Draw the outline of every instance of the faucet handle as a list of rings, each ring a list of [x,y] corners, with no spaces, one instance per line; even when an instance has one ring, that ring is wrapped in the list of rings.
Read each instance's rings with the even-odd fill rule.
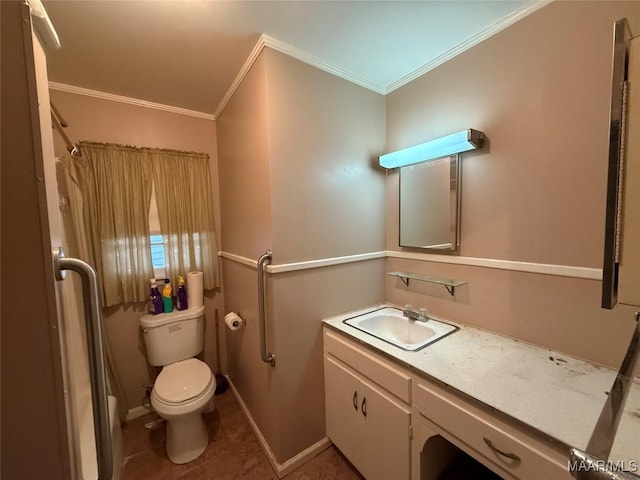
[[[404,312],[412,312],[413,310],[413,306],[410,304],[405,304],[403,308],[404,310]]]
[[[427,310],[425,307],[421,307],[419,310],[419,318],[422,320],[427,320],[428,318],[427,314]]]

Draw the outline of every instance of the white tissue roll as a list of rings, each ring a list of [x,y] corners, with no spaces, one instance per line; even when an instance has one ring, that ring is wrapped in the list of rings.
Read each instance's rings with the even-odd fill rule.
[[[186,285],[188,301],[188,305],[189,309],[198,308],[203,305],[203,272],[199,271],[193,271],[186,274]]]
[[[244,323],[242,319],[234,312],[231,312],[224,316],[225,323],[227,327],[231,330],[238,330],[243,324]]]

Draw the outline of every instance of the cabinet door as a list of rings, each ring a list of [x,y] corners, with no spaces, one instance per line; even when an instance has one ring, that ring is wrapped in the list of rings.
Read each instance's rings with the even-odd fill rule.
[[[363,445],[365,440],[362,436],[362,427],[363,417],[360,411],[362,397],[359,391],[361,383],[357,377],[343,366],[329,356],[325,356],[324,368],[325,384],[326,433],[331,440],[356,468],[362,472],[367,460]]]
[[[366,462],[362,467],[358,467],[367,480],[408,480],[410,469],[410,435],[411,413],[408,407],[404,406],[383,390],[363,380],[358,393],[362,392],[362,398],[360,402],[360,413],[362,421],[362,427],[360,435],[362,446],[365,450]]]

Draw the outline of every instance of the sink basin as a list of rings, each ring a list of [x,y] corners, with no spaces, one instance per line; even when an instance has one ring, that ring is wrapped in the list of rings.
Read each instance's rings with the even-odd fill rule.
[[[411,320],[403,316],[402,310],[391,307],[386,307],[342,321],[348,325],[402,349],[410,351],[416,351],[456,331],[458,327],[432,319],[425,322],[421,321]]]

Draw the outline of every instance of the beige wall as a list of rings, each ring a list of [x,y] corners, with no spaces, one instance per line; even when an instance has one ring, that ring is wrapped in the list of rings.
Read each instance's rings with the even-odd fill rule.
[[[385,259],[270,275],[272,306],[270,312],[275,325],[275,347],[278,375],[279,402],[277,412],[279,428],[282,433],[278,453],[280,461],[290,458],[325,437],[323,357],[321,319],[383,302],[385,294]]]
[[[319,70],[273,50],[267,48],[268,68],[269,119],[269,146],[271,166],[271,196],[273,207],[274,263],[282,263],[384,250],[384,197],[383,170],[377,164],[377,157],[384,151],[384,101],[382,96]]]
[[[261,54],[217,120],[216,125],[217,129],[222,219],[222,251],[254,259],[272,246],[271,208],[269,179],[270,171],[268,152],[266,80],[266,61]],[[278,435],[275,414],[278,410],[277,391],[275,384],[275,371],[260,361],[259,350],[258,310],[255,269],[223,259],[223,277],[225,288],[225,313],[234,311],[247,321],[245,327],[235,332],[226,331],[228,372],[263,435],[271,445],[277,445]]]
[[[50,92],[52,101],[69,125],[66,131],[73,143],[82,140],[101,142],[110,142],[129,145],[206,152],[210,157],[211,173],[218,246],[220,242],[220,212],[218,199],[217,162],[215,121],[205,119],[54,90]],[[115,359],[115,366],[123,387],[129,409],[141,405],[145,391],[142,384],[152,384],[157,370],[148,365],[138,321],[139,316],[146,313],[146,304],[139,303],[105,309],[105,321],[110,342]],[[216,369],[216,346],[215,323],[216,315],[223,310],[223,300],[221,292],[209,291],[205,293],[205,315],[206,319],[204,360],[212,369]],[[55,134],[56,155],[61,156],[64,152],[64,144],[59,135]]]
[[[386,97],[388,150],[394,150],[469,127],[485,131],[489,141],[483,150],[463,155],[461,256],[601,268],[603,244],[612,32],[613,21],[627,16],[633,31],[640,34],[640,5],[636,2],[554,2]],[[633,310],[619,305],[613,313],[599,309],[600,282],[416,261],[388,260],[388,268],[436,274],[470,282],[452,298],[446,292],[412,284],[408,290],[397,281],[387,280],[387,298],[393,302],[427,306],[433,313],[616,367],[631,334]],[[387,178],[387,248],[398,251],[398,174],[392,171]]]
[[[223,230],[223,250],[255,259],[266,248],[272,248],[274,264],[384,250],[384,173],[375,166],[375,159],[382,150],[384,141],[384,101],[383,97],[266,48],[217,121],[219,148]],[[228,311],[237,311],[248,321],[244,329],[227,334],[228,360],[231,377],[278,461],[282,463],[324,437],[324,398],[320,320],[327,316],[384,301],[384,259],[302,271],[267,275],[268,347],[276,356],[276,368],[260,361],[255,269],[224,260],[225,302]],[[249,224],[249,209],[261,211],[261,220]],[[244,238],[236,233],[242,228],[251,237]]]
[[[269,119],[269,148],[271,163],[271,195],[273,207],[274,264],[379,251],[384,250],[384,173],[377,165],[377,156],[384,150],[384,100],[381,96],[267,48]],[[384,301],[384,261],[375,260],[318,269],[270,275],[279,397],[278,422],[282,434],[277,456],[282,462],[324,437],[324,387],[322,371],[321,318]]]
[[[272,245],[271,205],[269,183],[270,167],[268,155],[266,67],[264,56],[261,54],[246,77],[225,108],[216,123],[218,143],[222,228],[222,250],[250,258],[256,258]]]

